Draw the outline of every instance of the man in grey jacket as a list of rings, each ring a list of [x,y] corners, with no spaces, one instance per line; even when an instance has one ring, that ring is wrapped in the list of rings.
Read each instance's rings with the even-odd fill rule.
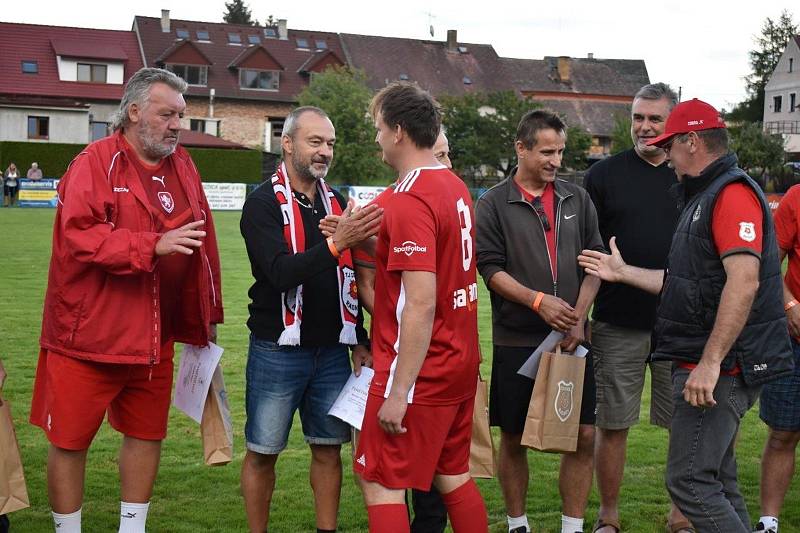
[[[601,283],[598,278],[584,275],[577,262],[577,256],[583,248],[603,250],[595,209],[584,188],[556,179],[565,146],[565,124],[552,111],[536,110],[525,114],[518,127],[515,144],[518,166],[514,174],[491,189],[478,202],[476,208],[476,240],[478,269],[491,293],[493,325],[493,361],[490,398],[490,423],[501,428],[501,437],[498,475],[505,502],[510,533],[530,532],[525,510],[528,475],[527,450],[520,442],[534,381],[517,374],[518,369],[552,329],[565,332],[562,348],[573,351],[584,339],[587,314]],[[592,483],[595,397],[594,378],[590,356],[587,360],[577,451],[563,455],[559,482],[562,501],[562,532],[573,533],[583,530],[583,517]]]

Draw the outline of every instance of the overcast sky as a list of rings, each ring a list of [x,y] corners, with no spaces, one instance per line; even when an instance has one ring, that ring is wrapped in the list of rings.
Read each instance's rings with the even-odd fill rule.
[[[707,0],[673,0],[669,2],[564,0],[547,2],[494,0],[486,2],[404,0],[391,2],[369,1],[318,1],[270,2],[250,0],[253,17],[262,22],[269,16],[288,19],[288,28],[430,39],[429,28],[434,27],[434,39],[444,40],[448,29],[457,29],[459,42],[492,44],[500,56],[538,59],[547,55],[583,57],[592,52],[596,58],[645,59],[651,81],[666,81],[676,88],[681,87],[683,99],[698,97],[718,107],[729,108],[745,96],[743,77],[749,73],[748,52],[766,17],[777,19],[782,9],[789,8],[797,23],[800,19],[800,9],[791,10],[792,3],[769,0],[738,2]],[[162,8],[170,9],[172,19],[220,22],[224,9],[224,0],[138,0],[134,2],[21,0],[3,3],[0,14],[1,21],[130,30],[134,15],[159,17]]]

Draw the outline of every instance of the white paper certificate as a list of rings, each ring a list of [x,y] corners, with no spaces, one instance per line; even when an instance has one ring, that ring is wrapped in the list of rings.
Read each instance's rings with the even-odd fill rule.
[[[373,369],[366,367],[362,367],[360,376],[356,377],[354,373],[351,374],[336,400],[327,414],[337,417],[346,422],[355,428],[361,430],[369,388],[374,374]]]
[[[536,377],[542,353],[546,351],[549,352],[555,352],[555,347],[564,337],[563,333],[553,330],[536,349],[520,368],[517,373],[533,380]],[[585,347],[578,345],[574,355],[578,357],[585,357],[589,351]]]
[[[175,385],[175,391],[173,405],[200,424],[206,399],[213,376],[224,350],[219,346],[210,342],[207,347],[202,347],[190,345],[184,345],[180,360],[179,370]]]

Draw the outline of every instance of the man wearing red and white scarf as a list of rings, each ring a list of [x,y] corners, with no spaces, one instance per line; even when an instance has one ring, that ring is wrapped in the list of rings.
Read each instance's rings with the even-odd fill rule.
[[[241,483],[250,530],[261,533],[267,528],[270,503],[275,484],[275,464],[279,453],[285,448],[295,411],[299,408],[304,436],[312,451],[310,479],[315,498],[316,531],[335,531],[342,475],[340,445],[350,440],[350,426],[327,414],[351,372],[346,350],[350,344],[355,369],[370,361],[366,333],[360,325],[360,313],[350,248],[378,231],[382,212],[377,206],[351,210],[340,195],[323,181],[332,161],[336,130],[322,109],[301,106],[287,117],[282,136],[283,161],[272,178],[250,194],[243,208],[241,225],[255,281],[251,288],[248,326],[251,332],[247,368],[246,428],[247,451],[243,465]],[[336,232],[326,239],[318,229],[319,221],[329,214],[342,216]]]

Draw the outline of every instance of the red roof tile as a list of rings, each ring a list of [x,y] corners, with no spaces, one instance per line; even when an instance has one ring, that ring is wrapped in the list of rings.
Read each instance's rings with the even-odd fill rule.
[[[192,42],[211,62],[208,69],[207,87],[190,86],[187,92],[188,96],[207,96],[211,88],[215,89],[216,97],[267,101],[296,102],[296,96],[308,83],[308,77],[298,72],[299,67],[316,53],[316,41],[324,41],[328,49],[341,57],[345,57],[338,34],[334,33],[289,29],[287,40],[264,37],[263,27],[221,23],[198,22],[174,19],[170,21],[170,32],[162,32],[160,18],[136,16],[134,20],[134,27],[140,38],[147,66],[158,66],[157,61],[167,49],[175,43],[178,29],[188,31]],[[261,45],[277,63],[283,66],[280,76],[279,91],[260,91],[240,88],[239,73],[236,68],[228,68],[247,46],[251,35],[259,37]],[[239,33],[242,45],[229,44],[228,33]],[[197,41],[197,30],[209,31],[209,41]],[[297,47],[297,38],[306,39],[311,49],[301,49]]]
[[[100,47],[95,43],[82,40],[67,38],[55,38],[50,40],[53,49],[56,55],[73,58],[102,59],[121,61],[127,60],[128,56],[123,49],[118,43],[107,43]]]
[[[80,42],[85,54],[92,50],[113,50],[113,54],[124,53],[127,58],[124,62],[124,79],[126,80],[142,66],[141,56],[134,33],[129,31],[105,30],[0,22],[0,73],[0,94],[5,95],[19,94],[52,97],[76,98],[85,101],[100,100],[115,101],[121,98],[124,85],[60,81],[56,56],[51,41],[70,43]],[[22,73],[21,64],[22,60],[38,62],[38,74]],[[83,56],[89,59],[99,59],[96,52],[90,56]]]
[[[162,52],[162,54],[154,61],[157,63],[173,63],[191,65],[212,65],[211,61],[195,44],[188,40],[183,39],[176,42],[171,46]]]

